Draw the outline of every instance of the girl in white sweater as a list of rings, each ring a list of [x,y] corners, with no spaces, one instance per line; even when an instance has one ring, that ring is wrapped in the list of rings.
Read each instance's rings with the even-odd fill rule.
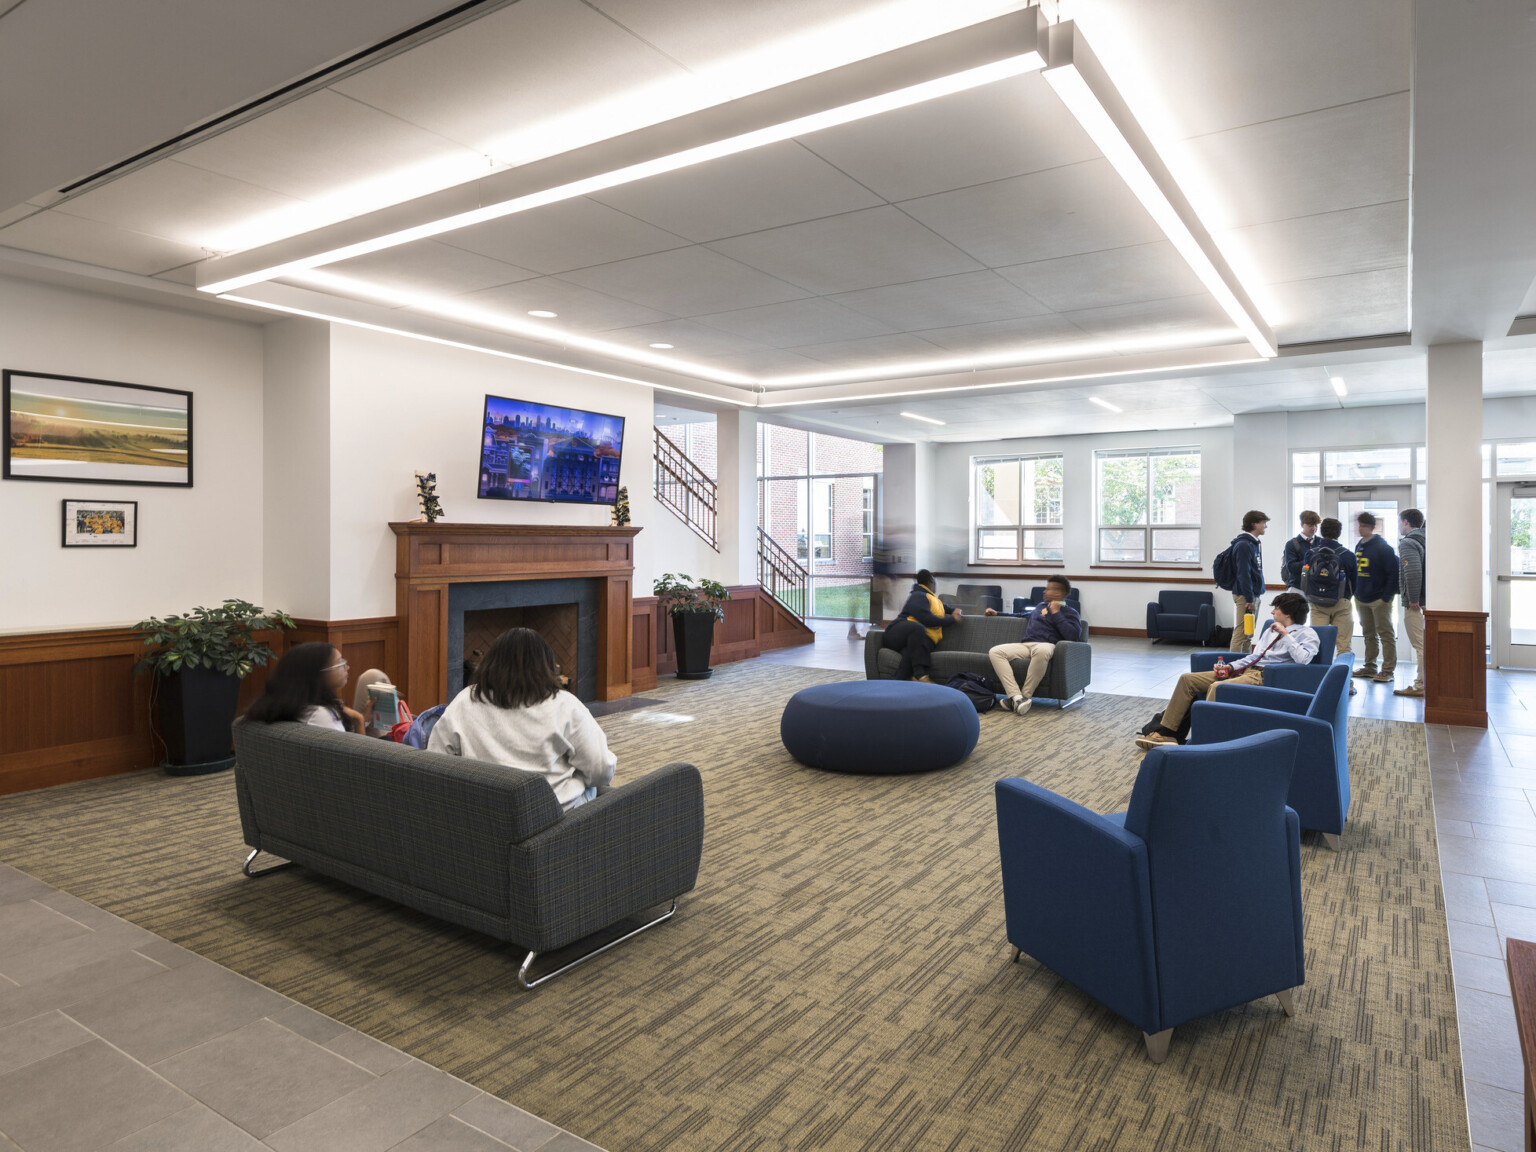
[[[569,810],[597,797],[597,788],[611,783],[616,764],[603,732],[584,705],[572,694],[561,689],[553,650],[538,632],[514,627],[493,641],[475,672],[474,681],[450,702],[431,731],[428,750],[503,764],[545,775],[563,809]]]

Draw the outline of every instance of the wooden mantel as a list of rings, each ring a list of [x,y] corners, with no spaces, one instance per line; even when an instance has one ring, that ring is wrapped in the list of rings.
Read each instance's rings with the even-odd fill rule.
[[[610,700],[632,695],[632,611],[635,527],[543,526],[412,521],[389,524],[397,539],[396,584],[405,696],[419,710],[445,701],[449,621],[449,586],[457,583],[566,578],[603,579],[606,587],[599,601],[597,699]]]

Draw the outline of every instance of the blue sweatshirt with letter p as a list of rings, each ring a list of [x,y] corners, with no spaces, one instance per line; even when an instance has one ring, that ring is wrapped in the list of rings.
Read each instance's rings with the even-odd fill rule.
[[[1390,599],[1397,595],[1399,582],[1399,567],[1397,555],[1388,543],[1380,535],[1374,535],[1358,543],[1355,550],[1357,569],[1354,594],[1357,601],[1368,603]]]

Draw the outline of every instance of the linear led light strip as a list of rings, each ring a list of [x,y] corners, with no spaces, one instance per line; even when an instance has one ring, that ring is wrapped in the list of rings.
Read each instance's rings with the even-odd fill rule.
[[[1044,68],[1044,19],[1036,7],[1017,12],[609,140],[333,225],[302,236],[208,262],[199,269],[199,290],[217,295],[285,275],[385,249],[775,143]],[[441,207],[479,199],[475,207],[442,214]],[[414,215],[429,217],[406,227],[390,226]],[[583,169],[595,169],[576,179],[567,178]]]
[[[755,406],[754,402],[690,390],[682,387],[540,359],[480,345],[438,337],[401,328],[367,322],[357,319],[229,293],[220,296],[224,299],[272,311],[334,323],[517,361],[694,397],[705,400],[748,408]]]
[[[1215,299],[1262,357],[1275,357],[1278,352],[1272,332],[1208,234],[1134,116],[1073,23],[1069,21],[1050,27],[1050,64],[1043,75]]]

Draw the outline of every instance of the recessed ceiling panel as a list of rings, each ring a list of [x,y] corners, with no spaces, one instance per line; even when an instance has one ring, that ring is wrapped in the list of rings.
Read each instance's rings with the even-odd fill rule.
[[[591,198],[693,241],[709,241],[879,205],[882,199],[793,141],[783,142],[609,190]]]
[[[935,278],[836,295],[832,299],[898,329],[912,330],[1040,315],[1049,310],[1038,300],[991,270]]]
[[[1271,318],[1277,339],[1282,343],[1300,343],[1402,332],[1408,330],[1408,288],[1406,267],[1290,282],[1268,286],[1264,295],[1273,300],[1276,315]]]
[[[1030,74],[806,136],[802,143],[852,177],[890,201],[906,200],[1093,159],[1099,152],[1050,87],[1036,74]]]
[[[690,247],[569,272],[562,278],[624,299],[636,301],[682,316],[695,316],[728,309],[749,307],[805,297],[811,293],[705,248]]]
[[[1214,237],[1238,272],[1248,271],[1251,283],[1276,283],[1402,266],[1409,239],[1409,205],[1407,199],[1389,203],[1297,217],[1221,232]]]
[[[205,254],[201,248],[52,210],[43,211],[0,230],[0,245],[47,254],[98,266],[146,275],[152,275],[202,259]]]
[[[817,294],[844,292],[979,269],[976,261],[893,206],[884,206],[715,242],[710,248]]]
[[[701,322],[767,345],[781,348],[889,334],[899,329],[828,299],[810,298],[752,308],[711,314],[700,317]]]
[[[931,360],[944,357],[947,351],[917,336],[908,334],[897,334],[859,340],[841,341],[805,346],[795,350],[800,354],[821,362],[821,367],[812,371],[824,371],[901,361]]]
[[[385,287],[450,296],[534,278],[538,273],[459,248],[429,240],[385,250],[329,265],[324,271],[357,278]]]
[[[526,322],[528,310],[544,310],[557,312],[557,318],[547,322],[552,325],[588,333],[670,320],[676,317],[659,310],[609,296],[556,278],[541,277],[472,293],[459,299],[472,306],[505,309],[509,315]]]
[[[1082,328],[1076,326],[1067,318],[1055,315],[1040,316],[923,330],[920,334],[923,338],[950,352],[963,355],[995,353],[1004,350],[1020,349],[1020,361],[1031,360],[1030,346],[1041,346],[1058,351],[1067,346],[1086,343],[1089,338]]]
[[[652,90],[696,87],[681,67],[579,0],[522,0],[335,84],[336,91],[442,136],[515,164],[626,131],[656,118],[646,94]],[[561,133],[557,126],[610,101],[606,116],[584,128]]]
[[[1163,234],[1106,161],[1099,159],[905,202],[903,210],[990,268],[1161,240]]]
[[[653,343],[668,343],[674,348],[659,351],[691,361],[740,354],[748,354],[769,351],[761,344],[687,319],[606,330],[602,339],[647,351]]]
[[[580,197],[449,232],[439,238],[441,242],[548,275],[685,246],[685,239],[589,199]]]
[[[998,273],[1053,311],[1070,311],[1190,295],[1203,290],[1197,278],[1169,241],[1160,241],[998,268]]]
[[[1225,313],[1210,296],[1202,294],[1166,300],[1147,301],[1064,313],[1063,317],[1090,334],[1127,350],[1143,347],[1149,339],[1168,337],[1160,343],[1166,347],[1194,347],[1219,343],[1238,343],[1241,337]]]

